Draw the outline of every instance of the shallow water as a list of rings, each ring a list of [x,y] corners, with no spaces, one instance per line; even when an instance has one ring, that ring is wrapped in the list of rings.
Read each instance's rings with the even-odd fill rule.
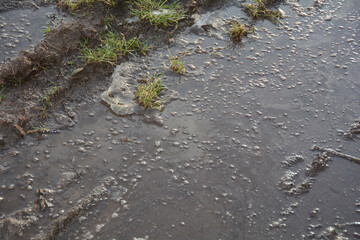
[[[7,60],[18,55],[19,51],[25,50],[39,43],[43,38],[46,30],[58,21],[61,17],[54,6],[50,6],[48,7],[42,7],[36,10],[30,9],[25,10],[21,9],[4,12],[0,14],[0,56],[0,64]]]
[[[150,123],[141,115],[122,117],[115,116],[100,101],[100,96],[95,96],[92,103],[78,107],[78,123],[75,127],[57,134],[48,134],[47,138],[39,142],[29,136],[17,147],[1,154],[2,164],[0,213],[9,214],[34,203],[37,198],[34,191],[39,188],[59,189],[58,193],[52,195],[54,207],[39,213],[43,216],[19,237],[14,235],[8,239],[20,239],[33,237],[51,221],[64,214],[108,176],[115,177],[116,182],[94,206],[82,212],[58,234],[57,239],[311,239],[318,237],[328,226],[349,223],[342,228],[336,226],[339,233],[350,239],[359,238],[358,220],[359,204],[358,164],[334,156],[328,167],[316,175],[308,192],[297,195],[287,195],[279,186],[280,178],[289,170],[297,173],[295,184],[301,183],[306,177],[306,165],[312,162],[317,153],[310,150],[313,144],[330,147],[360,157],[358,139],[351,141],[344,139],[339,130],[346,131],[359,115],[359,30],[360,5],[355,1],[328,1],[320,8],[311,8],[313,1],[290,2],[280,6],[288,17],[282,20],[284,25],[278,26],[266,21],[256,22],[256,33],[243,40],[243,47],[232,47],[225,32],[226,24],[233,16],[239,19],[248,18],[235,3],[200,18],[195,25],[176,38],[169,49],[157,50],[148,57],[135,59],[141,69],[134,76],[165,70],[164,83],[168,89],[178,91],[181,98],[167,104],[161,115],[164,122],[163,127]],[[185,51],[190,52],[184,59],[188,74],[180,76],[162,68],[168,64],[168,55]],[[282,162],[294,153],[302,155],[305,160],[285,168]],[[208,33],[200,25],[215,23]],[[333,15],[330,21],[323,20],[329,14]]]

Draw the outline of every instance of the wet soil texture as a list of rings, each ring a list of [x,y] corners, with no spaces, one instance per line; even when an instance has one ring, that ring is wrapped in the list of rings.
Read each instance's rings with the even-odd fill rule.
[[[230,2],[221,8],[207,13],[194,15],[195,23],[172,40],[169,46],[152,51],[149,56],[133,58],[117,67],[111,78],[104,78],[105,83],[89,87],[86,100],[65,102],[77,124],[58,133],[46,133],[41,141],[28,134],[17,145],[0,152],[0,233],[1,239],[76,239],[360,239],[359,221],[360,201],[359,164],[326,152],[311,151],[313,144],[360,158],[359,137],[355,134],[351,140],[345,137],[347,129],[353,128],[360,114],[359,51],[360,1],[302,0],[285,2],[279,5],[286,15],[279,26],[267,21],[251,22],[239,2]],[[156,72],[161,73],[168,93],[178,93],[178,97],[166,102],[163,112],[138,110],[131,115],[121,116],[110,109],[111,103],[122,100],[122,87],[116,88],[116,83],[134,89],[137,81]],[[233,19],[252,25],[257,29],[242,40],[242,46],[231,44],[226,30]],[[169,70],[169,55],[181,55],[187,72],[180,75]]]

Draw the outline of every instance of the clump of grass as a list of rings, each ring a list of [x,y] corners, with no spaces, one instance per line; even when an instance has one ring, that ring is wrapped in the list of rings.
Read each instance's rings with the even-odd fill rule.
[[[281,24],[283,23],[279,20],[283,18],[283,13],[282,15],[281,11],[277,11],[271,10],[267,8],[267,4],[268,0],[254,0],[255,3],[251,3],[247,4],[244,5],[246,10],[251,17],[255,19],[267,19],[275,23],[279,23]]]
[[[179,10],[180,6],[178,2],[167,4],[167,0],[163,1],[149,0],[132,0],[128,1],[130,13],[133,16],[138,16],[140,20],[145,20],[149,21],[151,25],[155,26],[157,28],[161,27],[166,28],[171,25],[177,25],[178,21],[185,18],[185,14]]]
[[[5,87],[3,87],[0,91],[0,103],[6,98],[8,94],[4,94]]]
[[[70,11],[74,11],[78,9],[82,6],[86,5],[90,5],[94,3],[95,2],[99,2],[103,3],[108,6],[112,7],[116,5],[116,4],[115,0],[79,0],[75,1],[71,0],[60,0],[56,2],[59,7],[64,7],[70,10]]]
[[[111,32],[108,32],[104,38],[100,39],[101,45],[94,49],[90,49],[87,45],[87,39],[80,43],[81,49],[80,48],[81,54],[81,58],[85,60],[88,63],[95,62],[102,63],[108,63],[114,65],[117,63],[118,55],[123,56],[127,54],[133,54],[133,52],[138,52],[144,55],[149,51],[150,47],[146,43],[139,40],[139,38],[135,37],[128,40],[125,39],[125,36],[118,36]]]
[[[159,95],[162,91],[166,89],[166,87],[162,84],[161,79],[162,74],[158,76],[158,75],[155,74],[144,81],[146,82],[137,86],[137,89],[134,94],[135,98],[138,102],[138,103],[146,108],[154,108],[160,110],[164,109],[161,101],[159,97]]]
[[[249,30],[249,29],[239,22],[235,20],[232,20],[230,24],[229,31],[230,38],[232,42],[237,43],[241,42],[243,37],[247,36],[250,31]]]
[[[171,56],[169,57],[170,65],[170,69],[175,72],[180,74],[185,73],[184,65],[185,63],[186,62],[182,61],[181,57],[175,56]]]

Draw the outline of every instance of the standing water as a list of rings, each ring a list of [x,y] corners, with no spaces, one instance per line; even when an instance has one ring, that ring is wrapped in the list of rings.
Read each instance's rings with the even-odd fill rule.
[[[360,203],[359,164],[325,152],[310,150],[315,145],[360,158],[359,139],[348,140],[345,136],[350,127],[359,117],[359,60],[360,1],[287,1],[279,6],[287,15],[279,26],[267,21],[258,21],[255,25],[256,31],[243,40],[241,47],[230,44],[227,28],[232,19],[243,21],[248,18],[238,2],[231,3],[216,11],[195,16],[195,24],[178,36],[168,48],[156,50],[148,57],[135,59],[117,67],[112,77],[113,81],[101,96],[95,95],[92,102],[77,107],[77,126],[57,134],[50,134],[40,142],[28,135],[15,147],[1,153],[0,217],[1,239],[47,239],[53,236],[57,239],[354,239],[360,238],[359,219]],[[130,115],[123,116],[113,104],[123,99],[121,84],[134,89],[134,79],[140,79],[156,72],[164,72],[163,79],[167,94],[177,95],[166,103],[163,112],[136,111]],[[181,75],[168,70],[169,56],[181,55],[187,72]]]

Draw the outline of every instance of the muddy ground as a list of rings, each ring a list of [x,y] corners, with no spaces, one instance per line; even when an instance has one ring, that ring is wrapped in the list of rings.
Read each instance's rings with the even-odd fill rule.
[[[3,63],[0,69],[0,83],[5,89],[3,95],[7,95],[6,100],[1,102],[0,133],[1,142],[0,147],[13,143],[24,134],[13,126],[17,124],[25,133],[39,127],[46,119],[54,128],[68,127],[74,123],[74,117],[69,109],[63,105],[70,100],[84,101],[89,90],[102,86],[107,86],[109,78],[115,67],[108,64],[86,64],[80,59],[79,42],[87,38],[91,46],[96,46],[99,42],[99,35],[109,28],[104,22],[107,17],[112,16],[111,30],[122,34],[128,39],[139,36],[141,41],[148,41],[149,46],[154,49],[173,40],[174,35],[192,24],[193,20],[190,16],[194,13],[199,13],[222,7],[209,1],[199,3],[195,2],[191,3],[184,2],[182,11],[187,14],[187,18],[181,21],[177,26],[173,26],[166,29],[156,29],[148,23],[144,21],[136,23],[126,21],[130,17],[126,5],[121,1],[117,1],[116,6],[111,8],[104,4],[96,3],[90,6],[85,6],[73,13],[64,8],[58,7],[58,13],[55,7],[49,7],[44,10],[31,6],[28,11],[35,11],[41,16],[34,20],[30,28],[32,32],[24,30],[29,25],[29,14],[20,21],[26,25],[21,25],[15,28],[18,35],[11,36],[5,32],[15,30],[6,28],[6,21],[10,16],[3,17],[3,35],[4,42],[3,49],[5,54],[2,59]],[[50,105],[45,108],[42,99],[53,86],[59,87],[57,94],[52,97]],[[44,36],[44,32],[50,24],[55,28]],[[129,60],[130,55],[119,58],[118,63]],[[6,10],[10,8],[11,3],[7,2],[1,9]],[[79,74],[73,75],[73,70],[84,68]],[[18,51],[8,51],[15,47]],[[49,4],[52,2],[44,2],[40,5]],[[11,14],[21,14],[15,11]],[[41,26],[35,24],[41,22]],[[24,50],[17,56],[20,50]]]
[[[6,96],[0,103],[1,186],[0,191],[0,234],[3,239],[173,239],[358,239],[360,190],[358,185],[359,129],[359,29],[360,5],[357,1],[304,0],[300,1],[275,1],[270,7],[283,9],[286,15],[281,24],[250,19],[239,2],[181,2],[188,18],[180,22],[177,28],[157,29],[145,22],[127,23],[128,12],[121,0],[112,8],[99,4],[83,9],[74,16],[65,9],[60,14],[55,6],[44,2],[5,2],[0,5],[4,16],[12,11],[22,11],[22,18],[14,25],[2,18],[2,40],[5,44],[0,73],[0,80]],[[100,32],[106,30],[105,16],[115,16],[110,28],[129,37],[138,36],[143,40],[149,39],[153,49],[148,56],[125,56],[120,59],[117,67],[107,64],[86,64],[79,57],[79,42],[86,37],[92,46],[97,46]],[[155,72],[164,72],[164,84],[168,89],[165,95],[168,99],[162,112],[140,109],[131,115],[121,116],[111,104],[122,100],[118,85],[125,84],[132,92],[135,81]],[[257,29],[239,45],[231,44],[227,32],[230,20],[235,18]],[[181,75],[171,72],[168,67],[169,54],[180,53],[186,62],[186,73]],[[30,28],[37,21],[46,29],[46,22],[54,21],[56,28],[45,35],[40,27]],[[59,89],[45,108],[42,96],[55,86]],[[32,11],[44,11],[42,20],[30,20]],[[311,151],[314,144],[334,150]],[[47,126],[45,131],[35,131],[43,126]],[[74,70],[81,68],[80,73],[73,74]],[[340,159],[341,153],[348,154]]]

